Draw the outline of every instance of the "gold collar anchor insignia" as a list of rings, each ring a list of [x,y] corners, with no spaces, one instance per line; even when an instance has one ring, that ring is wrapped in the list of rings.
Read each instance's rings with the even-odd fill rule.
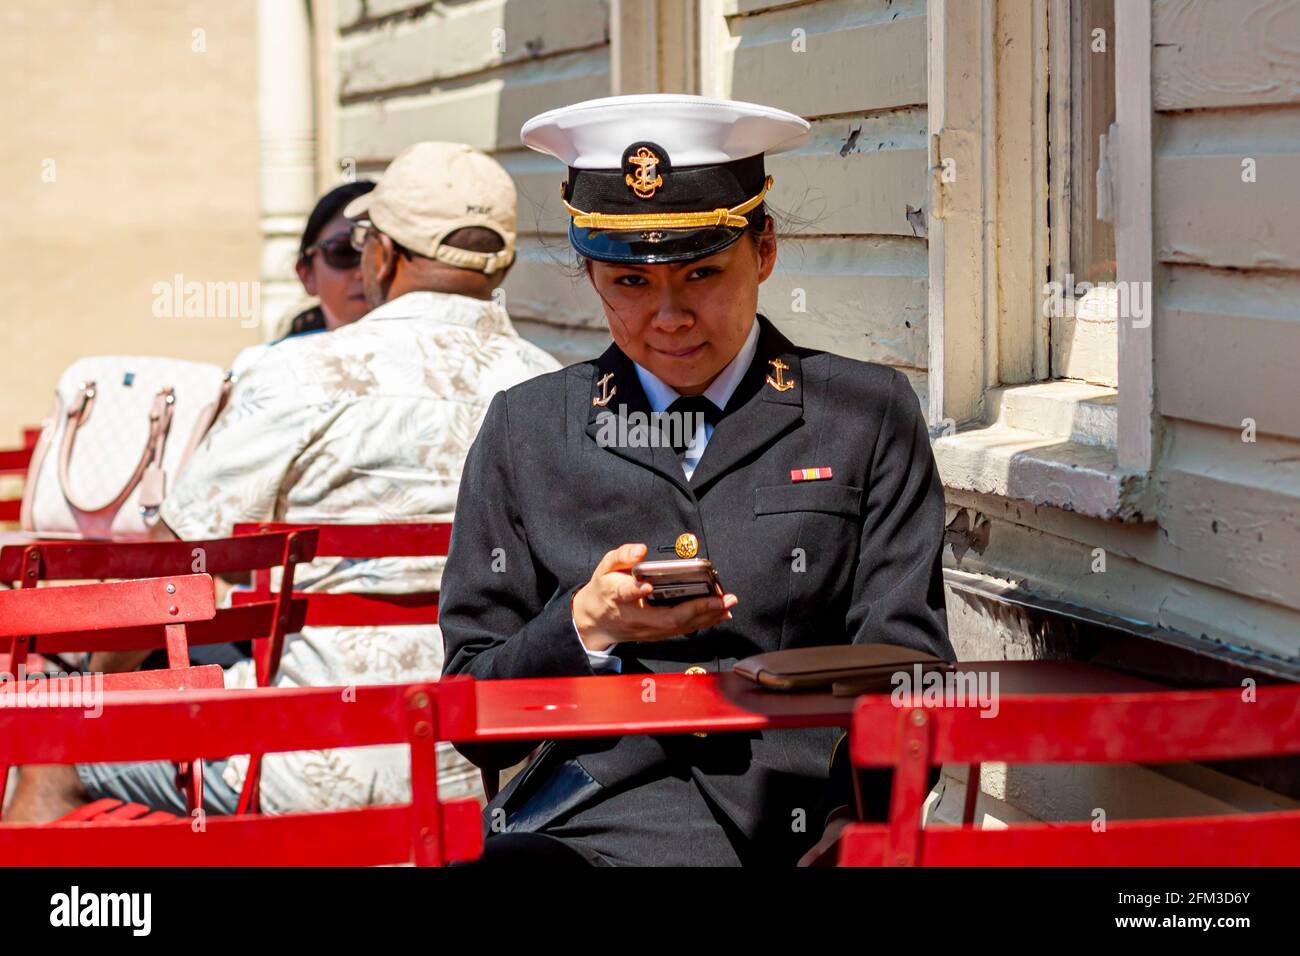
[[[790,368],[780,357],[768,361],[773,368],[776,374],[775,380],[770,374],[766,378],[766,383],[772,387],[778,392],[784,392],[794,387],[796,383],[793,379],[787,380],[783,378],[783,373]]]
[[[598,407],[606,407],[612,398],[616,393],[616,386],[610,388],[609,383],[613,378],[613,372],[606,374],[596,382],[601,387],[601,395],[592,398],[592,405]]]

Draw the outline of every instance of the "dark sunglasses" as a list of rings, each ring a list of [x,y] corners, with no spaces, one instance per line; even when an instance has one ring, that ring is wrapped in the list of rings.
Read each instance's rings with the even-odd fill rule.
[[[359,266],[361,256],[359,251],[354,248],[348,235],[340,235],[311,246],[304,250],[304,257],[309,257],[314,253],[319,251],[327,265],[336,270],[345,270],[354,269]]]

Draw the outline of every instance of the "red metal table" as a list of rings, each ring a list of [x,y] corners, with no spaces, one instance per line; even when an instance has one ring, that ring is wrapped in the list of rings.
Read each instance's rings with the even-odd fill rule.
[[[669,733],[746,731],[811,727],[849,726],[856,697],[823,693],[766,691],[730,671],[722,674],[641,674],[471,682],[473,698],[445,713],[439,735],[454,741],[479,743],[624,735],[630,733]],[[997,674],[997,694],[1121,693],[1160,690],[1161,685],[1085,662],[1073,661],[996,661],[960,663],[956,673]]]

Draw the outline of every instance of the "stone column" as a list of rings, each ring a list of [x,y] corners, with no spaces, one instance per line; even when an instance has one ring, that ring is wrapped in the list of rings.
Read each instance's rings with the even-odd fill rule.
[[[271,337],[288,310],[305,296],[294,270],[300,235],[316,197],[312,38],[307,0],[257,0],[258,49],[258,106],[259,118],[262,252],[261,263],[261,328],[264,339]]]

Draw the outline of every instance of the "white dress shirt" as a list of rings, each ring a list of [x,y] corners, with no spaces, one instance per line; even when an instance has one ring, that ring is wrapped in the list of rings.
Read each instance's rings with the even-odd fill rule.
[[[738,352],[702,394],[720,409],[724,410],[751,364],[757,348],[759,328],[755,319],[745,341]],[[641,365],[634,363],[636,373],[653,412],[660,415],[681,395]],[[712,423],[704,422],[698,428],[686,450],[682,464],[686,479],[690,480],[714,431]],[[584,646],[593,670],[620,672],[621,662],[610,650],[600,651],[592,650]],[[574,633],[578,634],[575,622]]]

